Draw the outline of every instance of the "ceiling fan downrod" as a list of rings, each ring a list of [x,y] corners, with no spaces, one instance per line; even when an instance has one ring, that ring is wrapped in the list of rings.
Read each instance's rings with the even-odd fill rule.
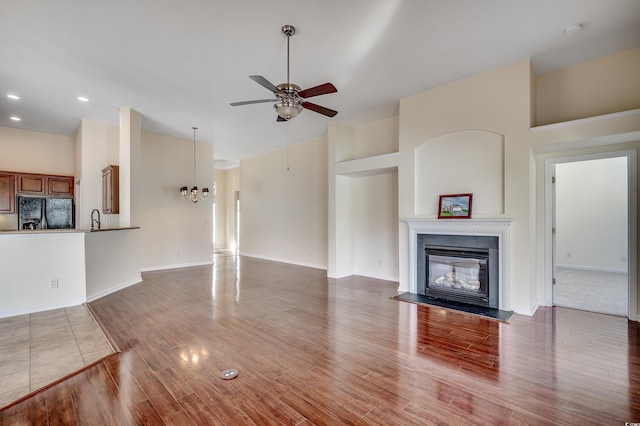
[[[295,27],[291,25],[285,25],[281,28],[283,33],[287,38],[287,86],[289,86],[290,82],[290,59],[289,61],[290,55],[290,37],[295,34]]]

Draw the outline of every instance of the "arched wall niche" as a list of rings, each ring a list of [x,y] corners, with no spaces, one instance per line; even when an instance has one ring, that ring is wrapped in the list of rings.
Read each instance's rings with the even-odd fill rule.
[[[437,217],[439,194],[473,193],[472,217],[496,217],[504,214],[504,135],[484,130],[466,130],[448,133],[425,142],[415,149],[415,216]]]

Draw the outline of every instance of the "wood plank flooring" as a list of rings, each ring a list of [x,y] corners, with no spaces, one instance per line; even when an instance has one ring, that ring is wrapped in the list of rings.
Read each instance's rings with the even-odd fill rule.
[[[95,301],[89,304],[122,352],[91,368],[19,404],[0,412],[0,424],[83,424],[312,425],[337,424],[384,425],[474,424],[597,425],[640,421],[640,349],[638,324],[623,318],[559,308],[540,308],[533,318],[514,315],[508,323],[390,299],[396,294],[396,283],[356,277],[337,280],[327,279],[325,271],[249,258],[231,256],[216,258],[216,265],[143,273],[144,282]],[[233,380],[221,380],[220,373],[227,368],[237,368],[241,374]]]

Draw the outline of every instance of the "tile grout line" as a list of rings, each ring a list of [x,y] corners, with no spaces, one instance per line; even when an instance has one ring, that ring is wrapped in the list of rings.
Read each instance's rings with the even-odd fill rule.
[[[29,353],[29,358],[28,367],[29,389],[30,393],[33,389],[32,388],[32,346],[33,342],[32,333],[32,318],[33,314],[29,314],[29,349],[28,347]]]
[[[80,354],[82,361],[83,366],[86,366],[87,364],[85,357],[80,348],[80,345],[77,337],[72,323],[68,315],[67,308],[63,308],[64,310],[65,317],[68,325],[74,338],[74,343],[75,341],[76,348]]]

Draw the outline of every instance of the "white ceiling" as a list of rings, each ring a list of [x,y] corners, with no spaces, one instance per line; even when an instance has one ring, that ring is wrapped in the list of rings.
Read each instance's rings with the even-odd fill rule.
[[[118,107],[131,107],[143,115],[142,129],[192,140],[192,126],[198,126],[198,141],[214,143],[217,159],[242,159],[326,134],[329,118],[306,109],[289,123],[276,123],[276,114],[269,103],[232,107],[229,102],[270,98],[271,93],[247,76],[260,74],[276,85],[286,81],[286,37],[280,32],[283,24],[295,25],[296,33],[291,39],[291,82],[305,88],[332,81],[339,93],[311,98],[312,102],[340,111],[334,119],[357,125],[397,114],[399,99],[439,85],[530,57],[537,73],[541,74],[598,57],[640,46],[640,1],[636,0],[217,0],[22,0],[3,2],[0,14],[0,125],[71,136],[83,118],[118,124]],[[564,29],[579,23],[584,29],[571,37],[564,34]],[[21,96],[18,102],[5,97],[9,92]],[[88,103],[77,102],[79,94],[90,98]],[[21,116],[22,122],[10,121],[10,115]]]

